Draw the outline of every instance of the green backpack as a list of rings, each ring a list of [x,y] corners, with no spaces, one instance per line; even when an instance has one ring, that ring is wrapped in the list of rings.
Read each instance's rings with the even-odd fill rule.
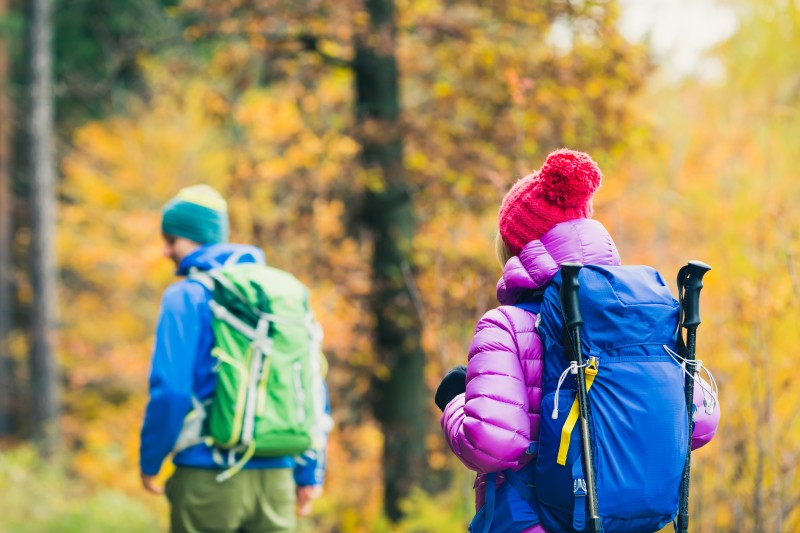
[[[227,266],[209,271],[192,273],[189,277],[204,284],[212,293],[210,304],[215,342],[212,354],[216,359],[216,390],[209,403],[201,404],[195,399],[195,408],[187,417],[176,450],[202,442],[214,447],[215,462],[228,468],[216,478],[221,482],[236,474],[250,458],[297,455],[311,449],[321,449],[331,418],[326,414],[322,375],[323,356],[321,350],[322,332],[308,306],[309,291],[294,276],[281,270],[251,263]],[[239,460],[235,460],[235,454],[243,454]]]

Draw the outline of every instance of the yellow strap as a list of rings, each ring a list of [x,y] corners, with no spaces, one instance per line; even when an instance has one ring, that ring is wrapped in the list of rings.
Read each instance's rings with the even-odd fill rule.
[[[253,439],[250,443],[241,459],[235,464],[226,470],[217,475],[215,479],[217,482],[221,483],[229,479],[242,470],[247,462],[253,457],[255,450],[255,442]]]
[[[579,408],[577,394],[561,432],[561,437],[557,460],[557,464],[566,465],[566,458],[570,442],[572,432],[579,416]],[[587,367],[584,369],[587,393],[589,391],[598,372],[598,367],[599,363],[595,357],[591,357]]]

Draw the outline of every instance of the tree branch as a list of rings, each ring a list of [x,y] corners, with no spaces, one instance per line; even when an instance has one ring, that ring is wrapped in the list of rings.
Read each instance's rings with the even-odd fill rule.
[[[316,53],[327,64],[333,66],[345,68],[352,68],[352,61],[347,60],[325,53],[320,47],[320,41],[318,37],[310,34],[301,34],[298,39],[303,45],[303,50]]]

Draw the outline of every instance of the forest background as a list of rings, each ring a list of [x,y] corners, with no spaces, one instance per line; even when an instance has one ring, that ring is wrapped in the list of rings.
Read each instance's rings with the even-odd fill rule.
[[[670,71],[647,43],[631,42],[619,30],[620,4],[609,0],[307,0],[0,0],[0,531],[85,532],[164,530],[167,503],[142,492],[137,469],[138,432],[145,404],[152,334],[161,292],[173,279],[172,267],[160,254],[159,209],[180,187],[203,182],[222,190],[229,200],[233,240],[262,246],[270,264],[292,271],[313,290],[313,308],[323,324],[334,419],[325,494],[304,526],[308,531],[462,531],[474,512],[471,474],[447,452],[431,393],[448,367],[464,362],[475,321],[494,304],[494,285],[501,271],[493,252],[497,207],[513,181],[537,168],[550,150],[565,146],[590,152],[605,172],[594,215],[609,228],[627,264],[653,264],[671,283],[681,264],[697,258],[713,265],[704,288],[698,353],[720,383],[723,420],[715,441],[692,457],[693,530],[707,532],[800,531],[800,382],[792,369],[798,362],[800,211],[792,207],[800,195],[800,1],[719,0],[736,17],[731,32],[689,72]]]

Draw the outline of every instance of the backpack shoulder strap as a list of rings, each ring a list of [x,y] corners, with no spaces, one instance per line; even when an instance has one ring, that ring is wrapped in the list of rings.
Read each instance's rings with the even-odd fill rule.
[[[206,271],[202,271],[195,268],[190,270],[187,279],[191,280],[196,281],[204,286],[213,293],[214,287],[214,280],[210,274]]]
[[[485,499],[484,504],[485,508],[484,523],[484,527],[481,533],[491,533],[491,526],[493,521],[497,487],[496,486],[496,478],[497,474],[493,472],[486,475],[485,482]]]
[[[533,314],[539,314],[541,306],[541,302],[518,302],[512,306],[523,309]]]
[[[544,288],[533,290],[529,290],[524,292],[513,305],[514,306],[525,310],[534,314],[538,314],[542,305],[546,288],[545,286]]]
[[[535,504],[535,496],[531,486],[525,483],[517,472],[511,469],[505,469],[503,473],[507,481],[517,492],[532,508],[536,509]]]

